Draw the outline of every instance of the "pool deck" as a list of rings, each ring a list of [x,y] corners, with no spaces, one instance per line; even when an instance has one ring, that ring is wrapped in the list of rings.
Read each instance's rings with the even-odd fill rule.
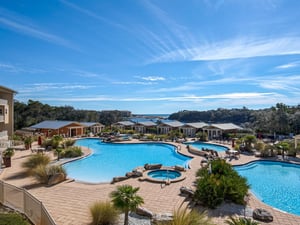
[[[45,206],[57,225],[88,225],[91,221],[89,206],[96,201],[101,200],[109,200],[109,195],[118,185],[129,184],[135,187],[140,187],[138,194],[143,197],[145,204],[142,206],[156,213],[171,213],[182,205],[187,206],[189,202],[184,197],[180,195],[180,187],[185,186],[192,187],[195,180],[195,173],[200,167],[200,163],[203,158],[199,156],[194,156],[189,153],[184,144],[172,143],[177,146],[180,145],[180,152],[187,155],[194,157],[190,164],[190,169],[185,172],[186,179],[182,181],[168,185],[164,185],[157,183],[153,183],[145,181],[141,181],[137,178],[133,178],[113,184],[106,183],[98,184],[90,184],[75,182],[71,180],[66,181],[51,187],[47,187],[37,184],[33,178],[21,175],[22,170],[21,164],[32,154],[31,150],[16,151],[12,161],[12,167],[3,169],[0,178],[6,182],[19,187],[25,188],[33,195],[41,201]],[[263,208],[271,212],[275,220],[270,223],[264,223],[260,222],[260,224],[288,225],[300,225],[300,217],[279,211],[261,202],[251,194],[247,209]],[[244,215],[243,207],[232,204],[226,204],[214,210],[208,210],[208,214],[216,224],[224,225],[224,220],[230,215]],[[250,155],[241,155],[239,159],[233,159],[229,162],[234,165],[243,164],[251,161],[261,159]],[[52,153],[45,153],[52,157],[54,159]],[[85,149],[86,155],[89,150]],[[293,158],[288,159],[293,161]]]

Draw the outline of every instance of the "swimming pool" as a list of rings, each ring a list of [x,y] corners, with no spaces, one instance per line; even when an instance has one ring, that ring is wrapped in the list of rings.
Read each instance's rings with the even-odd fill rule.
[[[201,150],[203,149],[201,148],[214,150],[220,152],[228,150],[228,148],[227,147],[215,144],[208,143],[196,141],[197,142],[185,142],[184,144],[193,146],[194,147],[200,150]]]
[[[84,146],[93,150],[93,153],[88,157],[65,164],[64,167],[66,169],[68,176],[76,180],[94,183],[105,182],[110,182],[114,176],[123,176],[128,172],[139,166],[144,166],[144,164],[163,164],[163,166],[183,165],[186,169],[191,158],[177,153],[175,146],[161,143],[138,143],[134,144],[128,143],[105,143],[98,139],[82,139],[75,142],[76,146]]]
[[[290,164],[292,163],[269,161],[256,161],[245,165],[238,166],[234,166],[235,169],[241,176],[246,177],[251,187],[251,190],[256,197],[265,203],[275,208],[300,216],[300,190],[299,192],[300,184],[300,165]]]

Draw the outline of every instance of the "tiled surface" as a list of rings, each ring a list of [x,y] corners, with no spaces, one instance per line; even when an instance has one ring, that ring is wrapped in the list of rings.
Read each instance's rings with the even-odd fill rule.
[[[114,184],[98,184],[94,185],[67,181],[51,187],[46,187],[36,184],[34,180],[22,174],[21,164],[31,153],[30,149],[25,151],[17,151],[13,159],[12,167],[6,169],[0,174],[0,178],[11,184],[28,189],[30,193],[42,201],[53,218],[58,225],[80,225],[89,224],[91,220],[89,212],[89,206],[96,201],[101,200],[109,200],[109,193],[115,189],[117,185],[125,184],[129,184],[135,187],[140,187],[139,194],[143,197],[145,204],[142,206],[156,213],[170,213],[182,205],[185,206],[189,203],[183,196],[180,196],[180,187],[185,186],[192,187],[195,179],[195,173],[200,167],[201,157],[195,156],[191,163],[191,169],[185,172],[186,179],[180,182],[167,185],[162,185],[145,181],[140,181],[137,179],[131,179]],[[282,225],[300,225],[300,217],[292,215],[275,210],[259,201],[251,195],[248,206],[249,210],[256,208],[263,208],[269,210],[274,217],[274,221],[267,224]],[[228,215],[238,214],[243,216],[243,207],[234,205],[227,204],[215,210],[207,211],[216,224],[223,224]],[[232,159],[231,164],[239,164],[248,162],[257,158],[251,156],[241,155],[240,159]],[[181,146],[181,151],[188,154],[184,145]]]

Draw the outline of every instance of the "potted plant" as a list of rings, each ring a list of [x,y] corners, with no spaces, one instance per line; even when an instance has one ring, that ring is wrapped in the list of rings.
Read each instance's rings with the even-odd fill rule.
[[[14,149],[12,148],[8,148],[2,152],[3,162],[4,160],[4,165],[7,167],[11,167],[11,158],[14,154]]]
[[[27,151],[30,147],[31,149],[32,140],[33,139],[29,136],[24,139],[25,148]]]

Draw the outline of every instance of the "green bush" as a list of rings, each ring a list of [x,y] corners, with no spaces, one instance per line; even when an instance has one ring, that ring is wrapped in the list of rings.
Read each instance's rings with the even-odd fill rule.
[[[0,213],[0,225],[30,225],[30,224],[27,220],[22,217],[22,215],[15,213]]]
[[[119,213],[113,206],[110,202],[101,202],[99,201],[90,206],[90,212],[92,217],[92,221],[91,225],[112,225],[116,223],[118,219]]]
[[[215,208],[216,207],[225,201],[230,201],[239,204],[244,204],[244,198],[248,192],[249,186],[247,183],[246,179],[242,177],[234,170],[230,164],[226,163],[226,161],[221,159],[211,161],[211,173],[208,169],[208,167],[205,167],[198,170],[196,175],[198,176],[197,182],[197,186],[194,198],[198,202],[202,204],[211,208]]]
[[[83,153],[80,147],[76,146],[74,146],[63,150],[62,151],[60,155],[60,157],[65,158],[71,158],[78,157],[83,155]]]
[[[195,210],[188,211],[186,207],[185,209],[179,209],[173,212],[173,218],[171,221],[159,222],[158,221],[157,225],[213,225],[213,224],[210,219],[211,218],[208,218],[206,213],[205,212],[199,213]]]
[[[31,175],[34,169],[41,165],[47,165],[50,161],[50,157],[46,155],[40,154],[34,154],[36,155],[31,155],[24,163],[23,161],[22,167],[26,169],[26,172],[30,175]]]

